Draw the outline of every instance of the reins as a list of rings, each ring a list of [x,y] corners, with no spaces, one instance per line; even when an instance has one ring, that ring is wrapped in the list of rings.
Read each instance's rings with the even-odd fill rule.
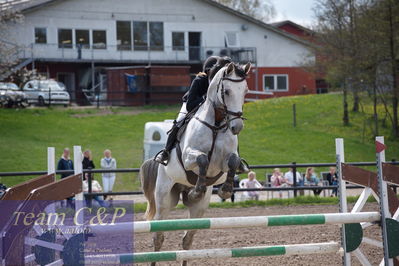
[[[212,131],[212,143],[211,148],[208,154],[208,160],[210,161],[212,156],[217,136],[219,131],[224,130],[224,133],[228,129],[231,121],[238,119],[247,120],[243,116],[243,112],[234,112],[229,110],[225,102],[225,90],[224,86],[223,81],[226,80],[237,83],[245,81],[246,75],[239,79],[234,79],[226,77],[226,71],[224,71],[223,76],[219,81],[217,87],[216,94],[218,100],[219,89],[221,93],[221,101],[219,100],[222,106],[221,107],[217,106],[217,105],[214,101],[210,100],[213,106],[215,113],[215,125],[211,125],[211,124],[195,116],[196,119],[207,127]],[[228,115],[234,116],[232,118],[228,118]]]

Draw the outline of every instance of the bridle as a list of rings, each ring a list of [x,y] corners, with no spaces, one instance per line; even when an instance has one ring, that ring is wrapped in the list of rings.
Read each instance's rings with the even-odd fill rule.
[[[216,91],[217,97],[222,105],[222,107],[220,107],[213,101],[211,101],[215,110],[215,113],[220,112],[221,112],[221,116],[224,121],[225,119],[226,128],[228,128],[230,124],[230,122],[236,119],[240,119],[245,120],[247,119],[243,116],[243,112],[235,112],[228,110],[228,108],[225,102],[225,89],[223,81],[227,80],[235,83],[242,82],[246,80],[246,75],[243,77],[239,79],[234,79],[227,77],[226,76],[226,69],[223,74],[223,77],[219,80]],[[230,115],[234,117],[232,118],[228,119],[228,115]],[[221,101],[219,98],[219,91],[220,89]]]
[[[230,129],[230,122],[236,119],[247,120],[243,116],[243,112],[234,112],[229,110],[225,102],[225,89],[223,81],[227,80],[232,82],[236,82],[236,83],[245,81],[246,75],[239,79],[233,79],[225,76],[227,75],[226,70],[223,73],[223,77],[219,80],[216,91],[217,99],[220,101],[219,106],[216,102],[209,99],[214,109],[215,113],[215,123],[216,124],[212,125],[205,121],[195,116],[196,119],[207,127],[212,130],[212,143],[210,151],[208,153],[208,159],[210,162],[213,152],[217,135],[220,130],[224,130],[225,133],[229,127]],[[229,118],[228,115],[233,116],[233,118]],[[219,100],[219,90],[221,95]]]

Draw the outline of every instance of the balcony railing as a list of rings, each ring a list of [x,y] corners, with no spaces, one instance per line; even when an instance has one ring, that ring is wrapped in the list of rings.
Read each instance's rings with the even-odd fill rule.
[[[21,47],[22,51],[18,54],[22,58],[28,58],[44,60],[77,61],[114,61],[141,62],[180,63],[191,63],[202,62],[208,57],[213,55],[222,56],[227,56],[231,57],[233,61],[243,63],[249,62],[256,63],[256,47],[239,47],[235,48],[217,47],[171,46],[162,46],[152,47],[132,45],[125,46],[117,45],[98,45],[93,46],[87,45],[73,45],[71,44],[63,45],[58,44],[32,44],[25,47]]]

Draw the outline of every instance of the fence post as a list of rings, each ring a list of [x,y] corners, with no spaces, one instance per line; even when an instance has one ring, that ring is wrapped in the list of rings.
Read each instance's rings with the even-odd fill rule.
[[[92,197],[93,199],[92,195],[90,195],[92,192],[92,175],[93,175],[92,173],[88,173],[88,194],[89,192],[88,199],[88,207],[91,207],[92,205]],[[89,167],[88,170],[92,170],[92,167]],[[83,174],[85,174],[84,172]]]
[[[293,109],[293,127],[296,127],[297,123],[296,118],[296,104],[294,103],[292,107]]]
[[[296,162],[292,162],[293,168],[292,166],[293,171],[292,169],[293,179],[293,187],[295,188],[297,187],[296,174],[297,171]],[[294,189],[294,197],[297,197],[297,191],[298,190]]]

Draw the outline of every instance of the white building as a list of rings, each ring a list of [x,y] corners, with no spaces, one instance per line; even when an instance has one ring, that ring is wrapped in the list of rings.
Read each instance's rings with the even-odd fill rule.
[[[21,10],[26,18],[22,24],[13,24],[10,28],[9,41],[18,45],[21,49],[18,56],[32,67],[37,68],[40,72],[64,82],[70,90],[79,90],[82,85],[82,80],[87,80],[92,67],[107,67],[141,65],[190,65],[192,74],[198,72],[203,61],[208,55],[226,55],[239,62],[252,61],[256,67],[249,83],[251,89],[272,91],[276,95],[292,95],[305,88],[310,92],[315,92],[315,80],[300,68],[300,64],[310,52],[308,43],[302,39],[210,0],[37,0],[12,1],[13,7]],[[95,85],[99,82],[96,78]]]

